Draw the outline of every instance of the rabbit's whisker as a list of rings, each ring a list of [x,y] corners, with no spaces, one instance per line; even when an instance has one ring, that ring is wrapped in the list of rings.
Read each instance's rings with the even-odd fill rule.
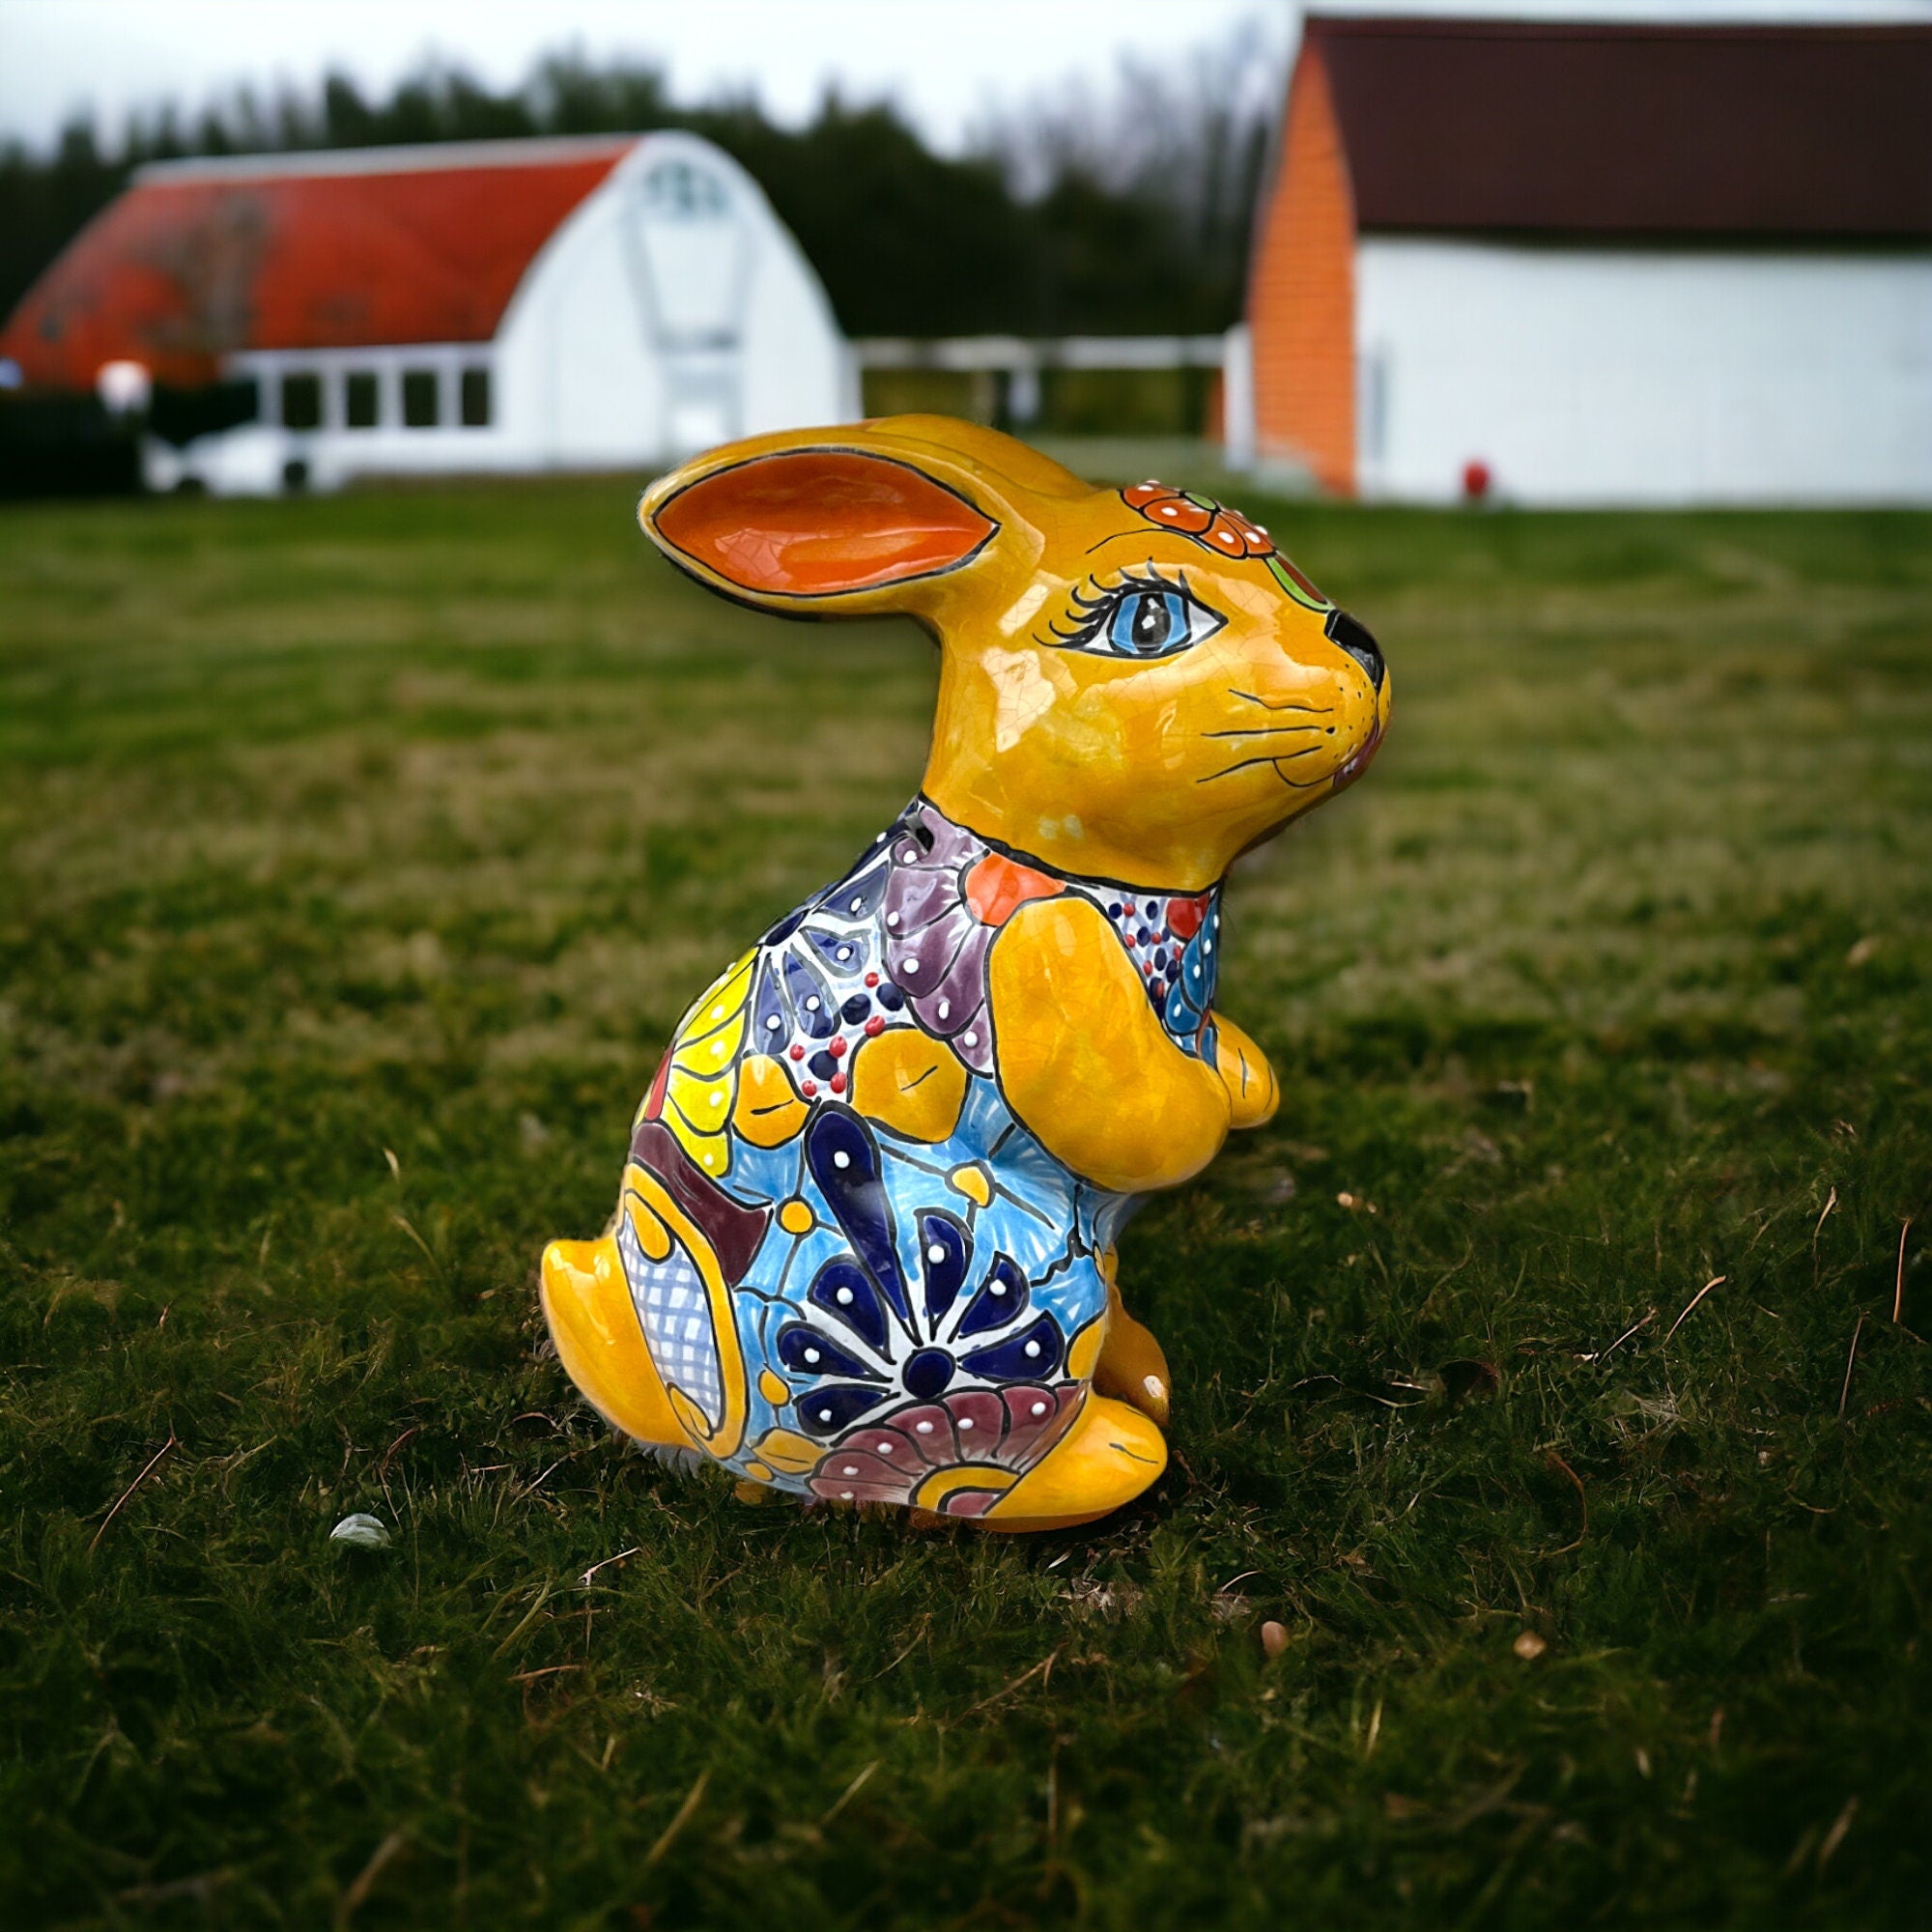
[[[1257,765],[1267,765],[1275,767],[1284,783],[1297,789],[1310,788],[1305,785],[1298,784],[1279,770],[1280,765],[1313,753],[1321,748],[1310,747],[1294,752],[1276,754],[1262,754],[1243,759],[1221,770],[1197,779],[1196,782],[1205,784]]]
[[[1315,716],[1329,716],[1332,707],[1308,704],[1292,700],[1270,701],[1256,695],[1231,688],[1229,695],[1257,705],[1265,710],[1273,712],[1300,712]]]
[[[1267,726],[1244,727],[1204,732],[1203,737],[1216,739],[1242,736],[1267,735],[1320,732],[1324,728],[1317,724],[1276,724]]]

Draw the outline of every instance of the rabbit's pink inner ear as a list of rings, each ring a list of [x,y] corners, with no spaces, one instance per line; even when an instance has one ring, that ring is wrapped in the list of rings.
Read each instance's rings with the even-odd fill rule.
[[[966,498],[906,463],[853,450],[803,449],[752,459],[705,475],[669,497],[650,518],[656,533],[668,547],[739,588],[753,594],[811,598],[874,588],[938,574],[970,559],[999,527]]]

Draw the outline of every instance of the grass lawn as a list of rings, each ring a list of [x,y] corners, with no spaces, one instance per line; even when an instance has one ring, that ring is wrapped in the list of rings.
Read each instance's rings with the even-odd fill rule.
[[[0,517],[0,1915],[13,1926],[864,1926],[1922,1925],[1932,1704],[1932,517],[1467,517],[1250,504],[1384,642],[1398,689],[1395,733],[1370,779],[1236,873],[1223,1002],[1284,1073],[1282,1115],[1130,1229],[1122,1281],[1176,1368],[1175,1464],[1142,1503],[1094,1529],[1022,1542],[764,1505],[626,1452],[570,1394],[535,1317],[540,1244],[605,1225],[634,1108],[682,1006],[772,918],[841,868],[917,782],[934,663],[909,626],[790,627],[710,602],[648,555],[618,482],[372,493],[317,502],[79,505]],[[394,1528],[384,1554],[329,1545],[352,1510]]]

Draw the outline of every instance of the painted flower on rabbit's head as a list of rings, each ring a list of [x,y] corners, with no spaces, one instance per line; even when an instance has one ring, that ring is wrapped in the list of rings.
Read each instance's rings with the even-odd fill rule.
[[[1200,494],[1180,491],[1151,479],[1121,491],[1123,501],[1152,523],[1189,537],[1210,551],[1234,560],[1263,558],[1270,572],[1297,602],[1321,611],[1332,608],[1331,602],[1286,557],[1279,553],[1266,529],[1238,512]]]

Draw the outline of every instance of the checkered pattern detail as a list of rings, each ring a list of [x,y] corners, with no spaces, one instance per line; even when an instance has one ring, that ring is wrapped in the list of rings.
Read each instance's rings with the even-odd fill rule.
[[[618,1245],[632,1297],[643,1328],[651,1357],[665,1382],[679,1385],[698,1406],[714,1426],[722,1420],[724,1405],[720,1363],[710,1308],[702,1280],[683,1247],[674,1241],[670,1255],[662,1263],[651,1262],[643,1252],[627,1214],[619,1213],[617,1234]]]

